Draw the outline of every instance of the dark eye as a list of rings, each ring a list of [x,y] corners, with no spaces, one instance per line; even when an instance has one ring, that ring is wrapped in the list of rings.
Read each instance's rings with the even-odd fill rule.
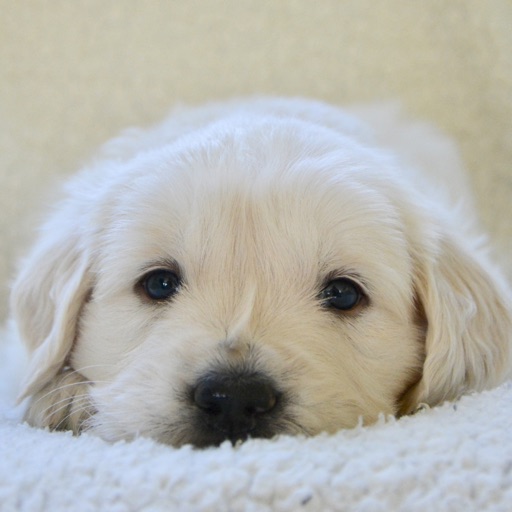
[[[181,280],[175,273],[164,269],[157,269],[149,273],[140,281],[145,294],[151,299],[156,301],[168,299],[178,292],[181,285]]]
[[[347,278],[341,278],[330,281],[328,285],[321,291],[320,298],[324,306],[343,311],[349,311],[355,308],[361,301],[364,296],[359,285]]]

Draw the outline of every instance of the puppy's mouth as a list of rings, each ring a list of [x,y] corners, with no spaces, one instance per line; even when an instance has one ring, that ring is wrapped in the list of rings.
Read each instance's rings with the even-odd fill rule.
[[[231,370],[210,372],[201,377],[187,390],[186,397],[191,414],[186,442],[198,447],[217,446],[227,440],[234,444],[252,438],[270,438],[287,431],[286,424],[290,423],[291,418],[286,418],[286,394],[279,390],[272,379],[258,372],[238,371]]]

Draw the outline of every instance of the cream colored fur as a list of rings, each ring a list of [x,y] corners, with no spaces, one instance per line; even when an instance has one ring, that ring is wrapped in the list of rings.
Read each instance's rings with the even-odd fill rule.
[[[274,433],[312,434],[374,422],[380,413],[398,415],[414,411],[422,402],[432,406],[474,390],[491,388],[511,376],[512,318],[510,292],[488,256],[475,224],[473,209],[461,167],[451,145],[426,125],[406,123],[395,108],[351,109],[351,114],[319,103],[300,100],[258,99],[179,110],[157,128],[128,132],[107,146],[102,156],[68,183],[64,198],[44,226],[13,287],[12,304],[21,337],[32,356],[22,395],[30,398],[26,417],[33,425],[95,432],[109,441],[143,435],[174,445],[199,444],[194,433],[193,407],[184,392],[213,367],[245,368],[269,376],[286,399]],[[356,314],[327,310],[317,298],[326,280],[331,276],[357,276],[369,300]],[[136,290],[145,269],[168,265],[171,260],[179,266],[184,285],[170,302],[152,304]]]

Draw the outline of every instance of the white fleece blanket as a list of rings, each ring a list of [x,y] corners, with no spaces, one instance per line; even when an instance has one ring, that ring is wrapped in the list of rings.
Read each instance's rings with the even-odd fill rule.
[[[384,418],[376,425],[310,438],[283,437],[272,440],[253,440],[236,447],[226,443],[219,448],[198,450],[187,447],[176,449],[141,438],[131,442],[120,442],[112,445],[90,435],[77,438],[67,433],[53,433],[28,427],[17,420],[18,412],[10,405],[17,371],[16,351],[0,343],[0,511],[106,511],[113,512],[136,511],[341,511],[388,512],[493,511],[508,512],[512,511],[512,381],[494,390],[465,397],[456,403],[424,411],[398,421]]]

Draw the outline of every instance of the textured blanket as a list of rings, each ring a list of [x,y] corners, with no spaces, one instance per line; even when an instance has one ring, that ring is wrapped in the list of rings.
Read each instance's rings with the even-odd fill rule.
[[[282,437],[271,440],[252,440],[235,447],[226,442],[219,448],[199,450],[188,447],[176,449],[145,439],[109,444],[96,437],[85,435],[77,438],[67,433],[52,433],[31,428],[19,422],[19,411],[12,407],[12,398],[18,371],[18,354],[9,344],[0,344],[0,511],[44,511],[259,511],[429,511],[490,511],[511,512],[512,505],[512,381],[494,390],[465,397],[456,403],[450,403],[398,420],[383,418],[375,425],[312,438]]]

